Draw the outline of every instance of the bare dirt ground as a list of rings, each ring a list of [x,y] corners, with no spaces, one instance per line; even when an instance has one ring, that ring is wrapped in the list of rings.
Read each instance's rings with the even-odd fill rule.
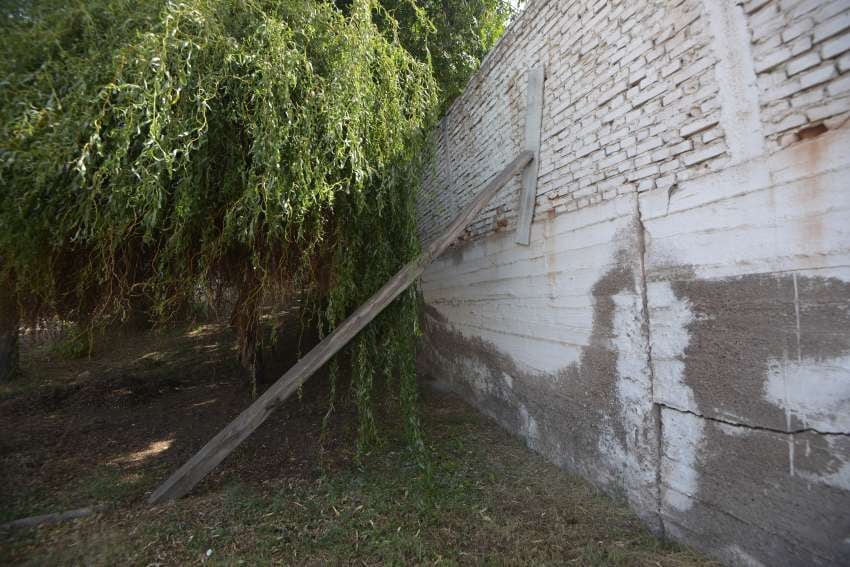
[[[0,390],[0,523],[26,516],[97,505],[105,508],[95,515],[64,524],[0,531],[0,564],[172,565],[192,563],[237,564],[542,564],[679,566],[713,564],[696,552],[655,539],[628,510],[582,480],[554,468],[456,397],[423,391],[422,415],[429,456],[427,468],[412,455],[397,432],[402,426],[389,417],[384,445],[358,461],[355,452],[356,425],[352,409],[342,402],[322,435],[322,420],[328,406],[327,381],[317,376],[298,398],[287,402],[185,500],[151,508],[143,503],[154,488],[251,402],[235,362],[232,337],[222,325],[210,324],[138,335],[102,337],[91,357],[68,361],[48,344],[26,349],[22,356],[24,377]],[[296,359],[291,350],[275,357],[269,370],[277,375]]]

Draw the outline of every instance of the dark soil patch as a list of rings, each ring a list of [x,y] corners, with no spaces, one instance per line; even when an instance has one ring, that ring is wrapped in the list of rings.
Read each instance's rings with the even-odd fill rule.
[[[165,478],[250,403],[226,328],[216,324],[174,331],[116,338],[90,359],[65,361],[40,348],[24,354],[27,381],[0,393],[0,475],[0,521],[104,503],[109,508],[95,516],[61,525],[0,533],[0,561],[18,564],[181,564],[189,562],[319,564],[330,563],[539,563],[693,565],[708,563],[694,552],[657,541],[625,507],[600,494],[586,483],[547,464],[506,433],[453,396],[424,392],[423,419],[430,456],[426,464],[405,448],[400,421],[387,418],[386,444],[358,461],[355,457],[356,418],[349,405],[341,402],[322,439],[321,423],[328,407],[327,380],[317,376],[296,399],[289,400],[186,499],[164,506],[148,508],[143,500]],[[291,354],[266,358],[270,373],[277,376],[295,357]]]

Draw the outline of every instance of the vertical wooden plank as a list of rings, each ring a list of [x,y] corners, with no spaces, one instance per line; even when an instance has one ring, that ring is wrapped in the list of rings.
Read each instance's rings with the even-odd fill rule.
[[[528,99],[526,116],[525,141],[525,150],[533,152],[534,160],[522,173],[522,188],[519,205],[519,214],[517,224],[516,243],[527,246],[530,244],[531,225],[533,220],[539,171],[539,157],[541,141],[545,71],[543,65],[530,69],[528,73]]]

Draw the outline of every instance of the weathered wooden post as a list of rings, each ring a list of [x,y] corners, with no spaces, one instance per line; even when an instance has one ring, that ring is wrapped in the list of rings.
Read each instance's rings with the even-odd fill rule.
[[[545,73],[544,67],[540,66],[528,70],[528,85],[525,136],[525,149],[533,153],[534,161],[522,172],[522,190],[520,198],[516,234],[516,243],[526,246],[530,245],[531,225],[533,220],[537,190],[537,182],[539,174],[539,155],[541,143]]]
[[[487,184],[483,190],[473,199],[449,226],[442,235],[432,242],[420,256],[409,263],[368,300],[300,360],[241,414],[214,437],[178,470],[153,492],[148,503],[155,504],[181,497],[187,493],[238,446],[285,400],[302,384],[406,289],[418,279],[425,267],[446,250],[462,233],[466,227],[506,183],[534,160],[534,152],[526,151],[518,156]]]

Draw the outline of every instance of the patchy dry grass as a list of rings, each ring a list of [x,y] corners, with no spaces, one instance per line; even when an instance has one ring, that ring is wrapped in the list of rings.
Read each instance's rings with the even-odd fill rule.
[[[326,394],[321,386],[305,391],[301,399],[289,402],[187,499],[151,509],[143,504],[145,495],[248,402],[224,347],[226,332],[217,328],[204,333],[192,330],[117,343],[94,360],[55,363],[43,353],[28,361],[30,372],[42,365],[68,366],[77,378],[65,378],[54,368],[47,383],[4,392],[0,404],[0,427],[15,432],[0,444],[0,462],[6,483],[0,494],[3,521],[20,516],[104,503],[111,507],[95,516],[60,525],[0,533],[0,562],[10,564],[281,564],[542,564],[678,566],[711,564],[696,552],[656,540],[623,505],[600,493],[587,483],[548,464],[502,430],[451,395],[426,392],[423,407],[428,442],[431,449],[430,466],[424,470],[391,432],[385,445],[358,464],[353,457],[354,429],[351,412],[343,409],[332,422],[326,445],[320,447],[319,432]],[[57,384],[72,389],[56,396]]]

